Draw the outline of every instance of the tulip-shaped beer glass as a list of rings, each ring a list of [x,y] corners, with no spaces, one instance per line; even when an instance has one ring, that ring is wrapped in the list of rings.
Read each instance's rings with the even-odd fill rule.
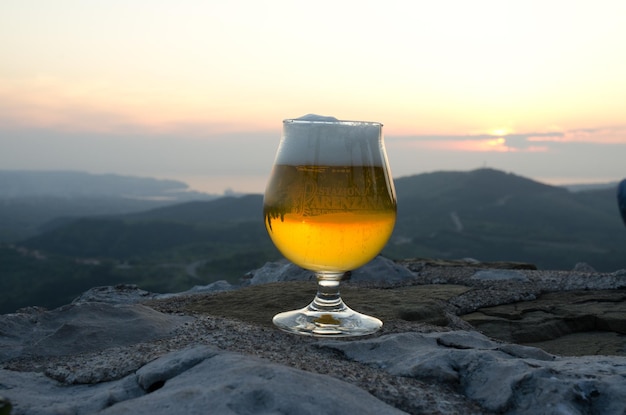
[[[274,244],[287,259],[303,268],[315,272],[318,283],[318,291],[313,301],[303,309],[279,313],[273,319],[274,324],[283,330],[307,335],[337,337],[366,335],[376,331],[383,325],[379,319],[350,310],[342,300],[339,291],[340,282],[344,274],[369,262],[381,251],[391,235],[396,219],[396,197],[383,140],[381,123],[341,121],[331,117],[307,116],[301,118],[284,120],[283,135],[278,148],[274,165],[264,196],[264,217],[267,230]]]

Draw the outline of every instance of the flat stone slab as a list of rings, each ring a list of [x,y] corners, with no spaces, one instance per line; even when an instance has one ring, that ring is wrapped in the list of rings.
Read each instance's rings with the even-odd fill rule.
[[[400,414],[404,413],[384,403],[358,387],[331,377],[303,371],[207,346],[197,346],[167,354],[144,366],[135,373],[119,380],[90,385],[65,386],[39,373],[23,373],[0,370],[0,387],[13,406],[14,413],[27,415],[90,414],[133,414],[137,415],[172,414],[184,414],[188,415],[212,413],[227,414],[329,414],[334,413],[387,414]]]
[[[186,313],[198,313],[238,319],[247,322],[272,327],[271,319],[278,312],[305,307],[313,300],[316,290],[316,282],[291,281],[283,283],[271,283],[249,286],[238,290],[207,296],[191,296],[179,299],[175,303],[167,300],[157,300],[150,303],[151,306],[163,311]],[[420,285],[397,287],[393,289],[383,289],[365,288],[345,283],[341,290],[344,301],[351,307],[361,312],[370,313],[389,322],[397,320],[425,322],[444,326],[449,323],[445,313],[444,306],[447,301],[469,290],[468,287],[457,285]]]
[[[175,329],[186,322],[190,321],[192,317],[163,314],[141,304],[111,304],[95,302],[73,304],[49,311],[33,309],[25,313],[0,315],[0,362],[22,356],[62,356],[155,340],[164,337],[170,336]]]
[[[380,368],[394,375],[411,377],[428,382],[447,383],[454,387],[489,411],[522,415],[563,414],[624,414],[626,410],[626,358],[620,357],[588,356],[581,358],[551,356],[539,349],[512,344],[496,342],[476,332],[455,331],[442,333],[404,333],[351,342],[326,342],[320,345],[342,352],[348,358]]]
[[[538,345],[556,353],[571,355],[602,354],[626,355],[626,289],[616,290],[577,290],[542,294],[533,300],[482,308],[461,317],[486,335],[511,342]]]

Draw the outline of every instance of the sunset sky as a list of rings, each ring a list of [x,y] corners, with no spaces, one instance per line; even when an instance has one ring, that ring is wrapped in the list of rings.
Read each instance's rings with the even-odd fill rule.
[[[487,166],[553,184],[615,181],[626,177],[626,1],[527,0],[523,1],[305,1],[115,0],[5,0],[0,3],[0,169],[71,170],[180,179],[201,190],[218,193],[228,188],[244,192],[262,192],[279,142],[283,119],[311,113],[334,116],[340,119],[383,122],[389,161],[395,178],[438,170],[469,170]]]

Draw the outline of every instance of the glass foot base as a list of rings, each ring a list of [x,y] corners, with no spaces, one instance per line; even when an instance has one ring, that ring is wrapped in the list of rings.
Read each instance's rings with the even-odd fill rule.
[[[319,310],[310,305],[302,309],[284,312],[275,315],[273,319],[273,323],[282,330],[293,333],[312,336],[323,337],[348,337],[369,335],[376,332],[381,328],[383,323],[377,318],[359,313],[344,305],[342,309],[338,311]]]

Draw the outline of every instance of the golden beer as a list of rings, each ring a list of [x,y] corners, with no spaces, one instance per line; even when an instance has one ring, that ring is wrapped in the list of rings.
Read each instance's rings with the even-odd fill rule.
[[[390,237],[396,218],[396,202],[383,167],[369,166],[302,166],[276,165],[269,180],[264,202],[265,225],[274,244],[285,257],[303,268],[315,271],[349,271],[366,264],[380,252]]]

